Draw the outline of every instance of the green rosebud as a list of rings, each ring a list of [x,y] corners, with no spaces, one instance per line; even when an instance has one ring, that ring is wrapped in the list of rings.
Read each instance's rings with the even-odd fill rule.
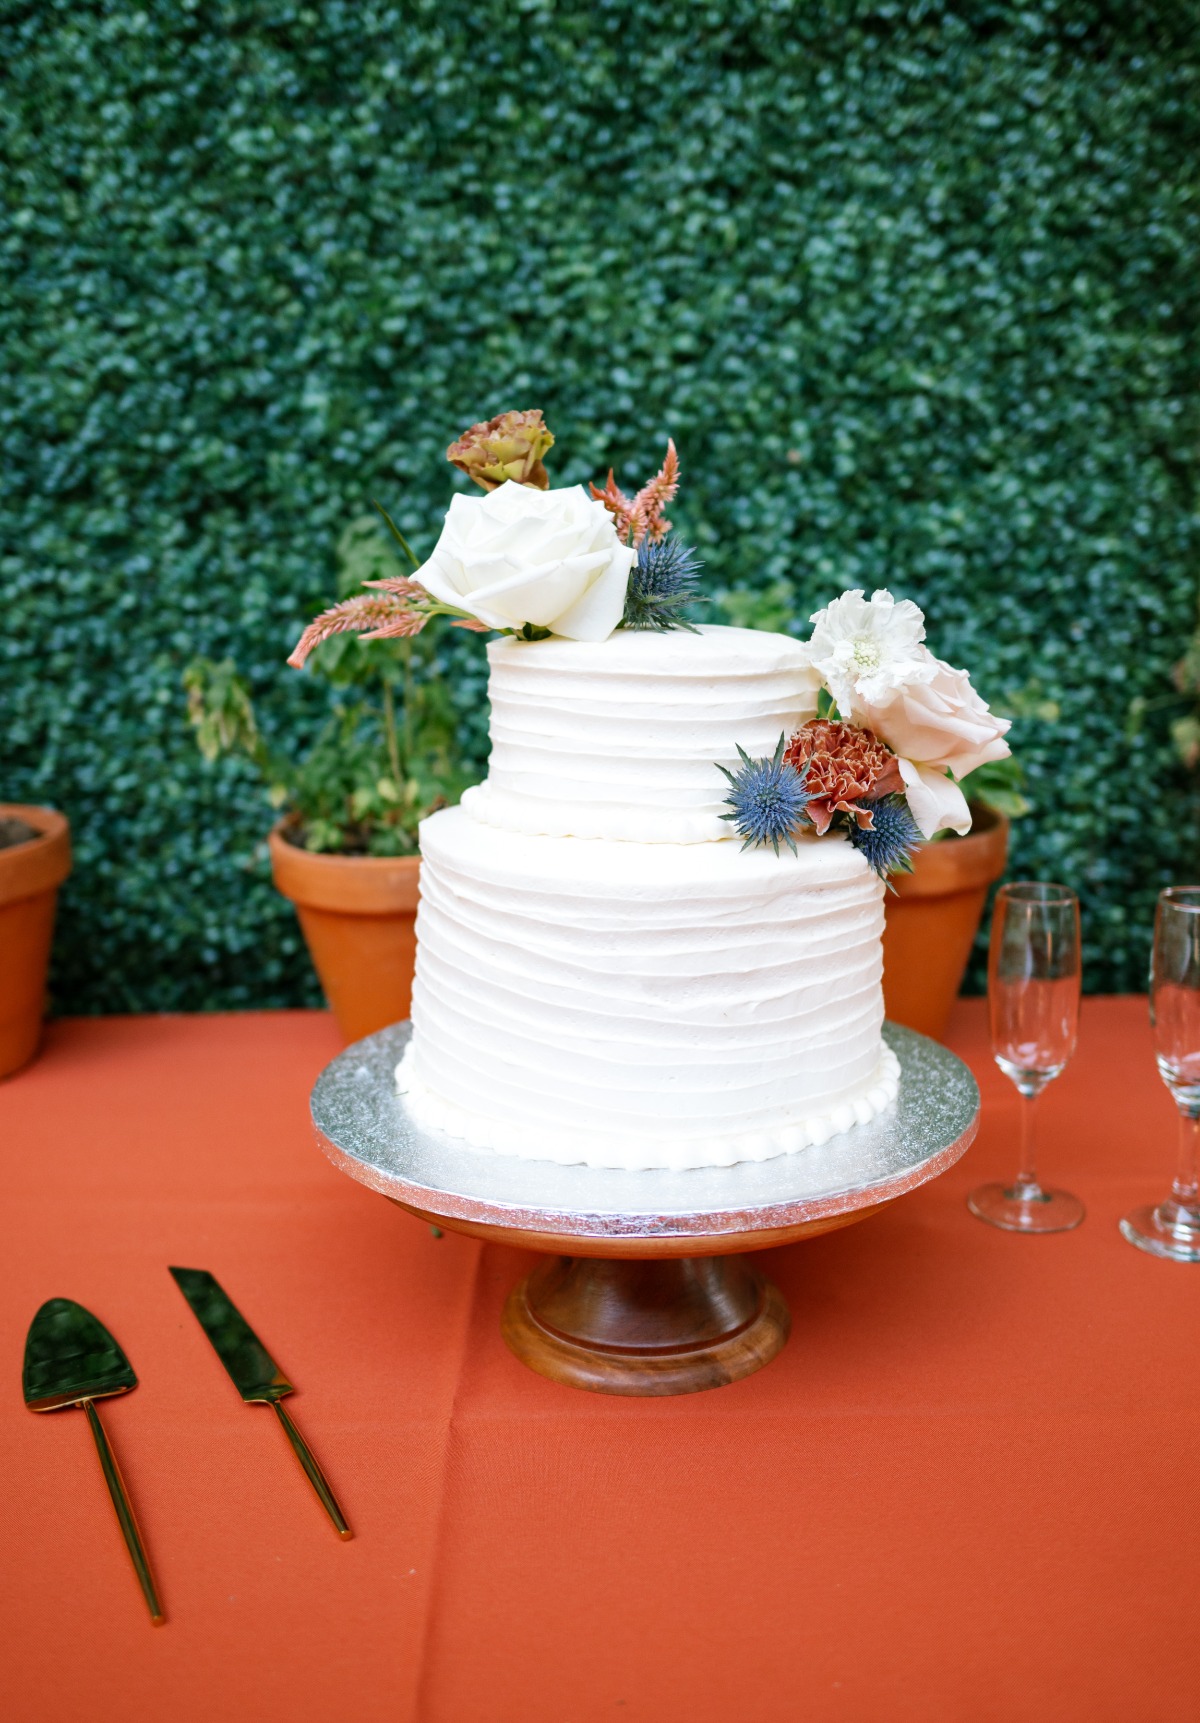
[[[490,421],[475,424],[447,449],[447,458],[485,491],[495,490],[506,481],[545,490],[549,490],[549,477],[541,459],[556,440],[544,424],[541,410],[504,412]]]

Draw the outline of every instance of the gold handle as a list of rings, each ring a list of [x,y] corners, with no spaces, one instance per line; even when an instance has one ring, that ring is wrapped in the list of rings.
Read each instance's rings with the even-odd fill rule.
[[[148,1559],[142,1543],[131,1505],[113,1452],[95,1406],[91,1400],[83,1400],[82,1404],[86,1412],[99,1457],[103,1473],[130,1556],[153,1621],[157,1626],[165,1620],[157,1595]]]
[[[311,1452],[280,1400],[272,1400],[272,1404],[300,1464],[342,1540],[349,1540],[353,1534],[315,1457]]]

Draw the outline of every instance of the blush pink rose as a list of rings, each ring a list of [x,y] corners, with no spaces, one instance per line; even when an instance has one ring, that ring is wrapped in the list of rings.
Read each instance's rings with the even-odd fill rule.
[[[877,702],[855,702],[854,719],[875,731],[899,757],[912,813],[927,838],[943,826],[963,833],[971,826],[965,799],[953,780],[961,779],[982,764],[1009,756],[1010,750],[1004,738],[1011,722],[996,717],[973,689],[967,673],[928,655],[935,672],[929,680],[908,682]]]
[[[1011,752],[1004,737],[1011,723],[994,715],[972,687],[967,673],[934,658],[936,672],[929,682],[913,682],[891,692],[886,701],[862,708],[862,717],[882,737],[896,754],[927,765],[943,767],[961,779],[981,764],[1006,757]]]

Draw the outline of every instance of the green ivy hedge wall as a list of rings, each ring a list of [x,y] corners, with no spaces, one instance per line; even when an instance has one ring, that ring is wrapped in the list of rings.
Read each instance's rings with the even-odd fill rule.
[[[302,741],[322,719],[327,695],[282,663],[302,624],[332,593],[335,540],[376,494],[427,551],[453,486],[443,447],[471,421],[511,406],[541,406],[557,434],[554,481],[647,478],[672,432],[687,475],[674,519],[704,554],[713,617],[804,631],[811,611],[844,587],[885,585],[927,609],[932,643],[1011,714],[1034,808],[1017,835],[1014,869],[1075,884],[1084,897],[1090,989],[1140,988],[1155,890],[1196,870],[1194,799],[1170,746],[1171,668],[1194,621],[1199,574],[1200,86],[1194,5],[816,4],[806,0],[515,0],[311,0],[41,0],[1,8],[4,292],[0,293],[0,799],[53,802],[71,816],[78,860],[61,907],[54,985],[58,1010],[84,1012],[286,1005],[317,997],[292,913],[270,886],[261,840],[272,817],[245,766],[201,762],[184,719],[180,669],[195,652],[240,660],[272,736]],[[466,754],[482,766],[487,722],[481,641],[443,639]]]

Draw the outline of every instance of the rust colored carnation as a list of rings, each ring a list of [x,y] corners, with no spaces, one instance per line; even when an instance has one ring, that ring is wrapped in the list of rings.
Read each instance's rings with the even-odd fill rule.
[[[820,835],[826,833],[835,814],[841,812],[853,817],[860,828],[870,830],[873,824],[873,813],[858,803],[905,791],[896,758],[869,729],[829,720],[812,720],[791,737],[784,759],[801,773],[810,798],[806,810]]]
[[[447,449],[447,458],[486,491],[494,490],[507,481],[545,490],[549,490],[549,477],[541,457],[553,446],[554,438],[544,423],[541,410],[507,412],[488,421],[475,424]]]

